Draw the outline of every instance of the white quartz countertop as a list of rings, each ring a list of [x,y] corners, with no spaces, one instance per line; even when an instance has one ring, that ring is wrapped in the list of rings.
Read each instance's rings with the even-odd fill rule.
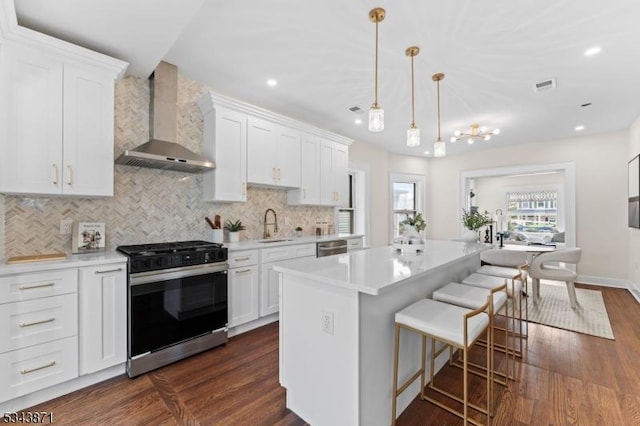
[[[363,238],[363,234],[330,234],[332,235],[293,237],[274,237],[270,239],[256,240],[246,240],[235,243],[224,242],[224,247],[227,247],[229,251],[235,251],[255,249],[261,249],[265,248],[283,246],[303,244],[333,241],[343,239]]]
[[[7,259],[1,259],[0,264],[0,275],[7,275],[32,272],[81,267],[112,264],[126,262],[127,257],[117,252],[112,251],[110,252],[103,252],[79,254],[71,254],[67,253],[67,258],[62,260],[42,261],[23,263],[7,264]]]
[[[389,246],[373,248],[320,258],[303,258],[281,262],[273,267],[276,271],[321,281],[334,286],[355,290],[366,294],[375,295],[400,283],[411,278],[448,266],[452,263],[469,256],[473,256],[488,247],[482,244],[440,240],[426,240],[424,252],[402,254]]]

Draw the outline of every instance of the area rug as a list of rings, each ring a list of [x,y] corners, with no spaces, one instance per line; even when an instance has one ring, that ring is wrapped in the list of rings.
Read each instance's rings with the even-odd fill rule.
[[[540,299],[535,303],[531,294],[527,299],[529,310],[529,321],[536,323],[614,340],[613,333],[601,292],[597,290],[590,290],[576,287],[578,305],[575,310],[571,308],[566,285],[559,285],[540,283]]]

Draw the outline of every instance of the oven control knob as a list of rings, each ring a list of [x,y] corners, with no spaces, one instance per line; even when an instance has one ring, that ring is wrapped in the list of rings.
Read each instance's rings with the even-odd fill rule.
[[[146,259],[142,262],[145,268],[149,268],[151,265],[150,259]]]
[[[225,256],[224,251],[221,250],[217,252],[217,259],[220,260],[224,260]]]
[[[161,258],[157,258],[155,261],[155,265],[159,267],[163,266],[163,259]]]

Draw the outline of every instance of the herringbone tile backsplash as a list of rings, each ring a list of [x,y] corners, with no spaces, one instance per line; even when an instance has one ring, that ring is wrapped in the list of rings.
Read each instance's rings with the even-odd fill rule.
[[[197,174],[115,165],[114,197],[90,199],[78,198],[0,196],[0,258],[58,251],[71,252],[71,236],[59,234],[60,220],[67,219],[86,222],[106,222],[106,250],[112,250],[119,245],[200,239],[210,240],[210,230],[203,217],[221,214],[222,219],[241,220],[248,228],[241,235],[242,239],[262,239],[264,211],[272,207],[277,213],[281,237],[291,235],[296,226],[302,226],[306,235],[311,235],[318,221],[333,223],[333,209],[329,207],[303,207],[286,205],[286,191],[263,188],[248,188],[247,203],[206,203],[201,200],[201,176]],[[114,157],[148,140],[149,100],[149,82],[136,77],[128,76],[116,84],[115,111],[115,136]],[[209,89],[199,83],[179,75],[178,88],[178,143],[196,152],[202,152],[203,121],[196,100]]]

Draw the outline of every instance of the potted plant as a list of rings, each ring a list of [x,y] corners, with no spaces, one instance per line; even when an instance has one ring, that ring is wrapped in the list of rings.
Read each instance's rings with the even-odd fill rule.
[[[469,211],[463,208],[462,222],[465,227],[468,231],[463,236],[463,240],[470,242],[477,242],[479,239],[479,229],[491,223],[493,221],[488,213],[489,212],[481,213],[474,209]]]
[[[227,220],[224,225],[224,229],[228,230],[229,234],[229,242],[239,242],[239,232],[246,229],[240,220],[233,222],[231,220]]]
[[[302,234],[303,228],[299,226],[298,225],[295,229],[295,236],[298,237],[302,237]]]
[[[410,237],[418,237],[423,230],[426,229],[426,222],[423,217],[421,213],[417,213],[414,217],[408,215],[410,214],[406,214],[406,218],[400,222],[400,230],[401,234]]]

